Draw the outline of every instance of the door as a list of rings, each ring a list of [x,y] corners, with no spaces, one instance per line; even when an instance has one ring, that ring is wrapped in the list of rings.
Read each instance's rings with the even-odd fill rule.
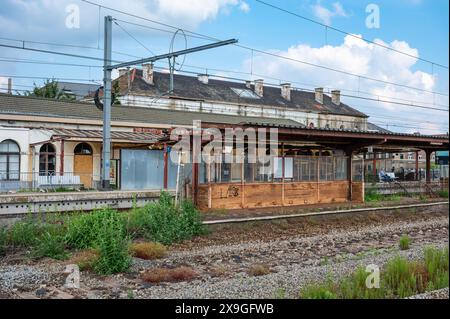
[[[86,188],[92,188],[93,170],[93,161],[92,148],[86,143],[80,143],[75,147],[74,154],[74,176],[80,176],[80,181],[82,185]]]

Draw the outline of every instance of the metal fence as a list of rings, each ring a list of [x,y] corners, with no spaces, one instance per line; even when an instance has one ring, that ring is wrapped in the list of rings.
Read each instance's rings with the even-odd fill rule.
[[[274,157],[271,162],[265,163],[248,163],[247,159],[242,163],[228,163],[218,162],[202,165],[205,172],[204,176],[199,183],[239,183],[280,182],[283,180],[287,182],[335,181],[347,180],[347,165],[348,157],[342,156],[286,156],[283,161],[283,157]],[[363,165],[361,160],[354,160],[352,165],[353,181],[362,181]]]
[[[0,172],[0,192],[21,192],[47,190],[58,190],[60,191],[74,189],[98,189],[100,177],[92,174],[83,174],[70,172],[66,172],[62,174],[58,172],[49,172],[45,173],[33,172],[25,172],[15,173],[14,176]]]

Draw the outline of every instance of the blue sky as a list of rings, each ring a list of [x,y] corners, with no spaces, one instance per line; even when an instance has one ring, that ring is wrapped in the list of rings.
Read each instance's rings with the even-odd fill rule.
[[[241,44],[296,59],[371,77],[420,88],[429,91],[448,93],[448,70],[375,46],[369,45],[331,30],[326,33],[324,27],[286,14],[252,0],[143,0],[121,1],[91,0],[93,2],[222,39],[237,38]],[[448,65],[449,55],[449,3],[445,0],[399,0],[395,1],[317,0],[286,0],[282,1],[264,0],[312,19],[383,44],[437,63]],[[448,96],[441,96],[355,78],[256,53],[252,55],[250,51],[232,46],[187,56],[183,70],[205,72],[188,66],[207,67],[210,73],[249,79],[266,76],[266,82],[277,83],[273,78],[291,81],[295,86],[311,89],[319,85],[327,88],[361,92],[360,96],[385,96],[430,106],[434,103],[448,109]],[[3,0],[0,9],[0,37],[98,47],[99,9],[79,0]],[[396,131],[432,133],[448,132],[448,113],[401,106],[388,103],[377,103],[344,97],[345,102],[372,116],[372,121]],[[16,59],[99,65],[99,62],[0,48],[0,75],[14,75],[98,80],[102,78],[101,68],[87,68],[19,63]],[[169,50],[171,34],[133,26],[119,21],[121,25],[154,53],[163,53]],[[114,26],[114,49],[138,56],[150,56],[149,52],[123,32],[119,27]],[[32,47],[102,57],[102,52],[97,50],[29,44]],[[380,10],[380,28],[370,29],[366,26],[367,4],[376,4]],[[80,28],[66,28],[67,5],[75,4],[80,10]],[[102,9],[100,13],[101,17],[108,13],[121,20],[159,27],[155,24]],[[13,78],[16,89],[24,89],[40,80]],[[184,48],[185,44],[182,35],[175,39],[175,49]],[[254,75],[212,71],[218,69],[248,72],[253,71]],[[203,40],[188,38],[188,46],[203,44]],[[17,45],[19,43],[0,39],[0,43]],[[5,79],[0,77],[0,88],[5,88]],[[116,59],[129,59],[116,54]],[[2,61],[6,58],[14,58],[10,62]]]

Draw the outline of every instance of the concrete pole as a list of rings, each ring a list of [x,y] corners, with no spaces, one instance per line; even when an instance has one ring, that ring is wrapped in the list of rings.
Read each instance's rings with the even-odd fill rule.
[[[111,64],[112,40],[112,24],[113,18],[110,16],[106,16],[104,23],[104,88],[103,111],[103,135],[102,164],[102,190],[110,190],[110,158],[111,138],[110,134],[111,124],[111,106],[112,94],[111,89],[112,85],[111,72],[109,68]]]

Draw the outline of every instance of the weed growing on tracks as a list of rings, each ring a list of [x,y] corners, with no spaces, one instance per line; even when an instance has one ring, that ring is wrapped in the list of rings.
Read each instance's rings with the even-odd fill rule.
[[[269,274],[271,272],[270,267],[266,266],[268,265],[259,264],[255,264],[250,266],[247,272],[248,275],[253,276],[261,276]]]
[[[0,256],[4,254],[7,247],[8,234],[6,228],[7,227],[0,227]]]
[[[399,242],[399,248],[402,250],[408,250],[410,247],[410,241],[411,241],[409,236],[405,235],[404,235],[400,237]]]
[[[368,273],[366,273],[364,268],[359,268],[351,275],[337,281],[330,279],[322,283],[317,283],[307,286],[300,291],[300,298],[309,299],[328,299],[332,298],[341,299],[368,299],[403,298],[425,292],[448,287],[449,283],[449,273],[448,271],[449,259],[448,247],[442,250],[431,247],[429,247],[424,250],[424,257],[423,261],[411,261],[405,258],[398,256],[390,260],[381,271],[380,278],[380,288],[376,288],[368,289],[365,284]]]
[[[78,265],[80,270],[82,271],[89,270],[93,270],[94,266],[97,261],[99,257],[99,251],[94,249],[86,249],[77,252],[70,258],[69,263]]]
[[[130,250],[133,256],[137,257],[138,258],[149,260],[157,259],[161,258],[165,256],[167,252],[167,250],[165,246],[159,243],[145,242],[141,242],[137,243],[132,243],[130,246]]]

